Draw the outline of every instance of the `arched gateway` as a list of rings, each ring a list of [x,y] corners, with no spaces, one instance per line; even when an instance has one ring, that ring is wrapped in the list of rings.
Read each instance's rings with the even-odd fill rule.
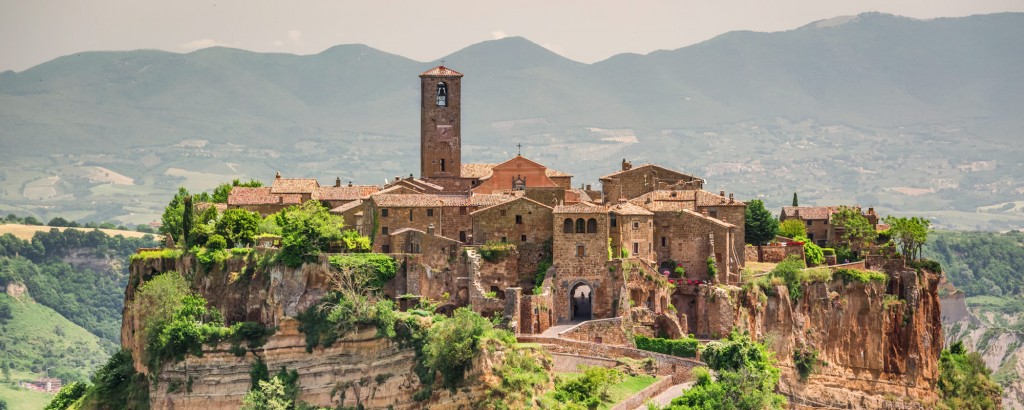
[[[593,317],[593,310],[592,310],[594,294],[594,290],[587,282],[579,282],[572,286],[569,293],[570,315],[570,320],[577,321],[591,320]]]

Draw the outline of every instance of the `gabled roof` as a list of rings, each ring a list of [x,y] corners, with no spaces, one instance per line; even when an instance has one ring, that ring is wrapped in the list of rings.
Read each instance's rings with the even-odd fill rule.
[[[426,76],[454,77],[463,77],[463,74],[442,65],[440,65],[425,72],[420,75],[421,77]]]
[[[418,233],[423,235],[427,234],[424,231],[408,227],[404,228],[402,228],[390,233],[389,235],[393,236],[400,235],[407,232],[413,232]]]
[[[731,203],[727,197],[726,197],[702,190],[695,191],[695,199],[698,206],[745,206],[746,204],[740,201],[733,200]]]
[[[607,208],[600,206],[584,202],[568,205],[559,205],[554,207],[553,212],[557,214],[571,213],[594,214],[603,214],[608,212]]]
[[[364,201],[358,198],[357,200],[349,202],[340,206],[334,208],[329,211],[331,213],[340,214],[356,208],[361,207]]]
[[[647,163],[627,170],[621,170],[601,177],[600,180],[613,179],[624,174],[642,171],[644,170],[651,171],[663,172],[670,175],[673,174],[682,178],[688,178],[692,180],[699,180],[703,181],[703,179],[666,168],[661,166]]]
[[[677,211],[685,209],[693,210],[697,207],[724,206],[724,207],[735,206],[745,206],[745,202],[737,201],[729,202],[728,198],[703,190],[656,190],[644,194],[629,201],[631,203],[645,208],[652,211]]]
[[[271,192],[272,188],[266,187],[233,187],[228,198],[228,205],[233,205],[237,206],[244,205],[288,204],[301,204],[301,195],[297,194],[284,194],[276,195]]]
[[[269,192],[276,194],[312,194],[319,186],[317,179],[307,178],[275,178],[275,179]]]
[[[350,186],[343,186],[337,187],[333,186],[321,187],[317,188],[314,192],[312,198],[326,201],[337,200],[354,200],[362,198],[381,190],[380,186],[370,185],[352,185]]]
[[[522,201],[527,201],[536,205],[542,207],[549,209],[554,209],[550,206],[546,205],[524,196],[520,196],[520,197],[501,203],[496,204],[481,208],[471,213],[473,215],[497,208],[512,204],[513,202]]]
[[[461,176],[465,178],[470,178],[482,180],[485,180],[489,178],[493,175],[493,168],[501,164],[479,163],[469,163],[461,165]],[[572,177],[573,175],[560,171],[545,167],[545,175],[549,177]]]
[[[655,215],[650,211],[637,205],[626,202],[620,202],[622,203],[617,203],[608,207],[609,212],[615,213],[621,215],[639,215],[650,216]]]
[[[463,206],[488,206],[510,201],[517,197],[504,195],[481,194],[469,196],[461,195],[415,194],[376,194],[369,196],[378,207],[435,207],[442,206],[446,207]]]
[[[795,218],[797,217],[803,220],[828,220],[832,214],[839,210],[839,206],[802,206],[794,207],[790,206],[782,208],[782,214],[787,218]]]
[[[735,227],[736,225],[708,216],[695,212],[691,210],[682,210],[681,214],[690,216],[698,218],[703,221],[709,223],[723,227],[729,228],[730,227]]]

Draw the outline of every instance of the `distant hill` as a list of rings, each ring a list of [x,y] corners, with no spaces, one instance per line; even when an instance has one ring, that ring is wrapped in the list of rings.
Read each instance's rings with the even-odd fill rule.
[[[1024,13],[1010,13],[924,20],[872,13],[815,22],[794,30],[773,33],[731,32],[696,45],[642,55],[624,53],[590,65],[571,61],[520,37],[478,43],[445,57],[445,64],[464,73],[463,129],[466,161],[499,162],[515,154],[514,143],[524,143],[524,154],[592,184],[624,158],[659,163],[708,177],[713,189],[735,190],[741,198],[763,195],[771,206],[779,205],[797,189],[808,203],[859,202],[885,209],[920,210],[952,227],[987,229],[1024,225],[1024,213],[975,216],[976,208],[1023,200],[1020,134],[1024,122]],[[131,223],[150,222],[178,184],[202,190],[234,177],[267,179],[277,170],[288,174],[371,183],[416,171],[419,74],[438,62],[419,62],[360,45],[342,45],[311,56],[257,53],[218,47],[183,54],[146,50],[123,52],[85,52],[62,57],[18,73],[0,73],[0,138],[6,143],[0,161],[0,197],[15,211],[114,219]],[[102,166],[135,180],[135,185],[104,185],[83,176],[85,166]],[[100,210],[82,209],[82,200],[95,201]]]

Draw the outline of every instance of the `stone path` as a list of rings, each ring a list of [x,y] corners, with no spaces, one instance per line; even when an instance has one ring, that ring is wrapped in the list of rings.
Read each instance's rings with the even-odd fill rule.
[[[675,385],[669,387],[661,393],[648,400],[648,402],[653,403],[660,408],[669,405],[674,398],[682,395],[683,391],[693,386],[693,381]],[[636,408],[635,410],[647,410],[646,402],[645,404]]]
[[[583,322],[581,321],[577,322],[571,322],[563,324],[556,325],[550,327],[538,336],[541,337],[557,338],[559,333],[579,324]]]

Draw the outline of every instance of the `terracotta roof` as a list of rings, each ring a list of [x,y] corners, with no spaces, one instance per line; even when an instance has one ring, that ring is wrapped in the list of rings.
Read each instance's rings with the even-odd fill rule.
[[[699,180],[703,181],[703,179],[687,174],[676,171],[657,165],[649,163],[634,167],[628,170],[622,170],[600,177],[600,180],[615,178],[616,177],[626,173],[636,172],[646,168],[656,168],[661,171],[679,175],[684,177],[688,177],[694,180]]]
[[[608,207],[609,211],[617,214],[624,215],[653,215],[653,212],[646,209],[637,205],[632,204],[628,202],[624,202],[620,203],[617,203]]]
[[[416,194],[376,194],[369,197],[374,200],[378,207],[432,207],[443,206],[447,207],[462,206],[489,206],[510,201],[516,197],[505,195],[479,194],[470,196],[456,195]]]
[[[424,231],[416,229],[409,227],[405,227],[407,228],[402,228],[390,233],[389,236],[394,236],[402,234],[408,232],[415,232],[421,234],[426,234]]]
[[[746,204],[740,201],[735,200],[730,203],[728,198],[704,190],[690,191],[695,193],[696,201],[698,206],[745,206]]]
[[[248,187],[234,187],[230,193],[228,199],[228,205],[254,205],[277,204],[301,204],[301,195],[297,194],[290,194],[276,195],[271,192],[272,188],[266,187],[258,187],[254,188]]]
[[[274,181],[270,192],[276,194],[294,194],[301,193],[312,194],[319,186],[319,185],[316,179],[306,178],[276,178]]]
[[[798,217],[803,220],[828,220],[833,212],[834,213],[840,208],[835,206],[805,206],[791,207],[783,207],[782,210],[783,215],[787,218],[791,218]]]
[[[577,188],[574,188],[570,190],[570,191],[579,195],[579,199],[582,201],[587,202],[593,202],[593,198],[590,197],[590,196],[585,190]]]
[[[355,200],[334,208],[329,211],[331,213],[340,214],[355,208],[361,207],[364,201],[360,199]]]
[[[665,212],[669,211],[676,212],[683,210],[694,210],[696,207],[696,191],[688,190],[678,191],[661,190],[649,192],[629,201],[632,204],[640,206],[653,212]]]
[[[381,190],[380,186],[370,185],[355,185],[351,186],[343,186],[339,187],[331,186],[317,188],[312,197],[321,200],[354,200],[363,198]]]
[[[465,178],[471,178],[484,180],[489,178],[492,176],[494,167],[500,164],[480,163],[461,164],[461,175]],[[545,174],[549,177],[572,177],[573,175],[560,171],[545,167]]]
[[[584,202],[570,205],[561,205],[555,206],[553,212],[557,214],[562,213],[574,213],[597,214],[607,213],[607,208],[600,206]]]
[[[681,212],[686,215],[696,217],[706,222],[714,224],[723,227],[735,227],[736,225],[708,216],[695,212],[691,210],[682,210]]]
[[[461,77],[464,75],[443,65],[439,65],[421,74],[421,76],[432,76],[455,77]]]
[[[531,202],[532,203],[545,208],[552,209],[552,207],[541,203],[529,198],[524,196],[516,198],[509,201],[504,202],[484,207],[477,210],[470,214],[475,214],[498,207],[506,205],[519,200]]]
[[[194,205],[195,211],[204,211],[211,206],[217,209],[218,212],[222,212],[227,209],[227,205],[228,204],[224,203],[199,202]]]

